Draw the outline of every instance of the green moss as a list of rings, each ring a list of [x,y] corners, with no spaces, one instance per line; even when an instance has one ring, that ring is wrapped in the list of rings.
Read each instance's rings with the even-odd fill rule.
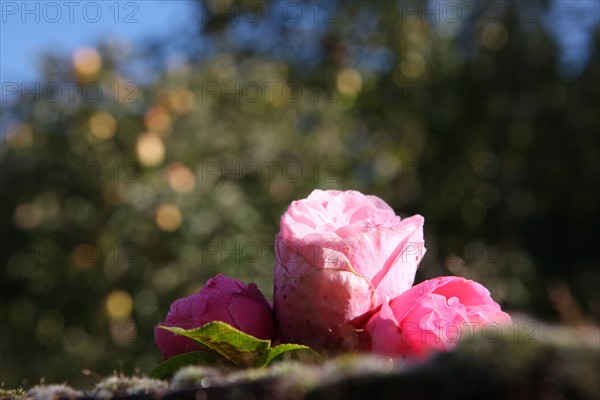
[[[6,389],[0,388],[0,399],[3,400],[15,399],[23,397],[26,393],[24,389],[18,388],[20,389]]]

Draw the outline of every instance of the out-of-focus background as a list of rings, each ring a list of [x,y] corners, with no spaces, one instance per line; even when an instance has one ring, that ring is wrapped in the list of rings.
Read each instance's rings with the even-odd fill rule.
[[[523,311],[549,322],[576,325],[600,321],[598,235],[600,198],[599,87],[600,4],[596,0],[552,1],[241,1],[226,1],[50,2],[2,2],[1,48],[0,303],[0,379],[7,387],[65,380],[74,385],[91,386],[97,374],[149,372],[161,361],[153,342],[153,326],[163,319],[173,299],[196,292],[208,278],[219,272],[257,283],[269,298],[272,293],[273,242],[281,214],[292,200],[305,197],[314,189],[354,189],[382,197],[403,217],[416,213],[424,215],[427,252],[416,281],[453,273],[483,282],[507,311]]]

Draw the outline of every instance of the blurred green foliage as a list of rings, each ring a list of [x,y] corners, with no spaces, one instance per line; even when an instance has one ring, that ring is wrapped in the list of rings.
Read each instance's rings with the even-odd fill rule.
[[[525,2],[535,9],[519,8],[519,2],[494,2],[502,13],[492,18],[479,8],[459,20],[421,15],[423,2],[294,2],[306,15],[298,20],[256,8],[257,1],[197,3],[197,26],[174,28],[171,39],[127,46],[109,42],[78,50],[72,57],[48,55],[37,93],[23,93],[1,112],[3,119],[12,121],[3,140],[0,191],[0,325],[0,380],[10,387],[45,380],[91,385],[93,379],[80,373],[84,367],[104,376],[114,370],[150,372],[161,360],[153,342],[153,326],[164,318],[172,300],[195,292],[218,271],[258,284],[268,297],[272,292],[273,243],[281,213],[292,200],[307,196],[314,188],[354,189],[382,197],[401,215],[424,214],[427,253],[416,280],[447,274],[461,275],[484,283],[507,310],[523,310],[546,319],[576,324],[600,319],[598,258],[599,118],[599,36],[597,32],[585,71],[572,79],[558,73],[558,51],[543,22],[547,3]]]

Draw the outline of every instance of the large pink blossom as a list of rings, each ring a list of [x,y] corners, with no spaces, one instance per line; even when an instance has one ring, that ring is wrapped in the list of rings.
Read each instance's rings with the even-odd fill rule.
[[[370,339],[371,352],[392,357],[410,357],[422,358],[434,351],[446,351],[452,349],[458,341],[470,338],[477,331],[495,337],[502,333],[503,325],[509,324],[511,319],[490,296],[489,291],[479,283],[458,277],[446,276],[425,281],[382,305],[379,311],[373,314],[366,325],[365,330]]]
[[[213,278],[207,281],[206,285],[197,293],[187,297],[176,300],[172,303],[165,322],[158,324],[165,326],[175,326],[187,329],[196,328],[213,321],[223,321],[242,331],[259,338],[272,340],[276,339],[276,326],[271,306],[264,296],[253,283],[246,285],[240,280],[219,274]],[[193,340],[179,336],[158,327],[154,331],[156,344],[162,353],[164,359],[187,352],[200,350],[198,346]]]
[[[314,190],[307,199],[293,201],[281,218],[280,228],[275,245],[274,308],[279,325],[279,333],[282,341],[306,344],[318,350],[335,351],[358,348],[357,335],[350,321],[370,311],[381,304],[387,298],[396,297],[411,287],[419,263],[424,255],[423,234],[423,217],[416,215],[403,220],[380,198],[355,191]]]

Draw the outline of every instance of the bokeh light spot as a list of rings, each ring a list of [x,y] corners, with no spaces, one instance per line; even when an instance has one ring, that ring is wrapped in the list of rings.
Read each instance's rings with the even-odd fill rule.
[[[403,28],[404,33],[408,39],[414,42],[418,42],[423,39],[427,32],[427,25],[423,22],[421,18],[411,15],[406,18]]]
[[[350,97],[355,97],[362,88],[362,78],[359,72],[354,69],[350,68],[345,68],[338,73],[336,79],[339,90],[341,94]]]
[[[138,139],[136,149],[138,161],[145,167],[153,167],[162,163],[165,156],[165,147],[163,142],[159,136],[153,133],[143,133]]]
[[[41,209],[31,202],[25,202],[17,206],[13,214],[13,220],[16,226],[24,230],[30,230],[36,227],[41,222],[43,218],[43,214]]]
[[[180,193],[188,193],[192,191],[195,187],[195,176],[193,172],[186,166],[180,163],[175,162],[169,165],[167,172],[167,176],[168,182],[172,189]]]
[[[171,264],[160,268],[153,272],[152,278],[152,282],[155,289],[160,292],[167,292],[173,289],[178,285],[184,280],[183,273],[181,268],[174,264]]]
[[[192,91],[186,88],[177,88],[179,89],[174,89],[169,92],[167,99],[168,106],[174,111],[180,114],[187,113],[192,111],[195,104],[195,97]]]
[[[401,160],[396,155],[389,151],[384,151],[375,159],[374,166],[375,171],[378,177],[387,181],[393,178],[397,173],[400,168],[401,164]]]
[[[159,106],[155,106],[148,109],[145,115],[144,120],[146,127],[150,130],[159,134],[163,135],[169,132],[171,128],[172,123],[172,119],[170,115],[167,110],[163,107]]]
[[[182,215],[178,207],[172,204],[161,204],[156,213],[156,222],[160,229],[164,231],[171,232],[177,230],[181,226],[182,220]]]
[[[401,61],[399,66],[401,71],[406,77],[414,79],[419,77],[425,72],[426,66],[426,62],[423,56],[419,52],[413,51],[408,51],[404,56]]]
[[[505,46],[508,40],[509,34],[506,28],[502,24],[498,23],[489,23],[484,26],[481,32],[481,42],[483,46],[491,50],[498,50]]]
[[[106,299],[106,309],[108,313],[110,318],[114,320],[121,320],[126,318],[130,316],[133,308],[133,301],[130,295],[126,291],[122,290],[115,290],[108,295]]]
[[[17,149],[25,148],[29,146],[33,143],[33,134],[32,130],[30,126],[22,123],[14,123],[8,127],[6,135],[6,143],[11,147]]]
[[[105,112],[97,112],[91,116],[88,123],[90,131],[94,137],[103,140],[109,139],[115,135],[116,129],[117,124],[115,119],[109,114]]]
[[[102,66],[102,58],[100,54],[96,49],[89,47],[82,47],[75,52],[73,58],[73,64],[75,71],[80,77],[85,78],[90,78],[98,74]]]

